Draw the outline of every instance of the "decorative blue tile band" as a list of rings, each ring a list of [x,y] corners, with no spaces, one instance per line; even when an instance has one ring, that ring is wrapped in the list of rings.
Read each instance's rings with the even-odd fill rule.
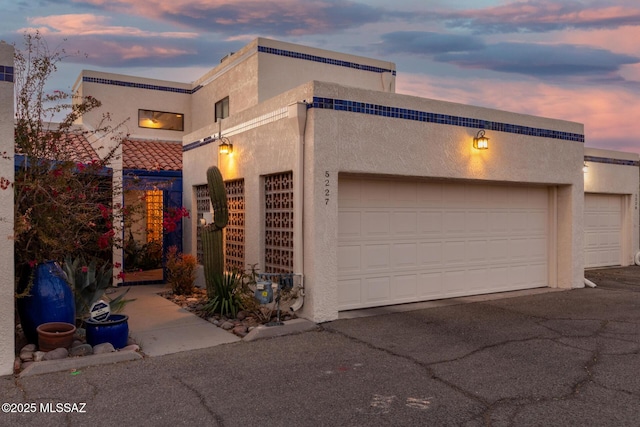
[[[338,111],[347,111],[373,115],[411,120],[423,122],[497,131],[540,137],[580,142],[584,143],[584,135],[547,129],[535,128],[524,126],[456,116],[428,112],[346,100],[317,97],[313,97],[313,103],[308,104],[308,108],[332,109]]]
[[[360,70],[380,73],[389,72],[396,76],[396,70],[388,69],[346,61],[323,57],[291,51],[281,49],[277,49],[263,46],[258,46],[258,52],[267,53],[276,55],[322,63]]]
[[[164,86],[146,84],[129,82],[117,80],[108,79],[83,76],[82,82],[85,82],[103,84],[126,87],[161,91],[166,92],[170,92],[186,94],[191,94],[201,88],[201,86],[198,86],[194,89],[187,89]]]
[[[6,66],[0,65],[0,83],[1,81],[8,82],[14,82],[14,67],[10,66]]]
[[[603,163],[607,164],[622,165],[640,167],[640,161],[617,159],[608,158],[593,156],[584,156],[584,161],[592,162],[597,163]]]

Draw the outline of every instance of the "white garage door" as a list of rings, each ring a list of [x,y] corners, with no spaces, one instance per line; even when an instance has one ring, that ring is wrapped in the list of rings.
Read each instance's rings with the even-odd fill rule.
[[[548,189],[544,187],[531,187],[395,180],[369,178],[341,177],[339,181],[339,227],[338,250],[339,310],[386,305],[451,297],[548,286]]]
[[[622,195],[612,195],[588,193],[585,197],[584,217],[585,236],[584,241],[585,267],[592,267],[615,266],[621,264],[621,236],[622,214]]]

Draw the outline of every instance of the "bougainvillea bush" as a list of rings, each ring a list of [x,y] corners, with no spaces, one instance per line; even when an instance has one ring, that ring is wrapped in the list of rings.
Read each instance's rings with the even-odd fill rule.
[[[56,71],[58,63],[68,55],[63,50],[51,51],[39,33],[25,35],[24,49],[16,49],[15,62],[16,123],[15,130],[16,180],[10,185],[15,195],[15,231],[14,236],[16,273],[19,277],[25,265],[30,267],[50,259],[62,263],[65,257],[100,258],[106,263],[111,262],[113,248],[120,244],[114,224],[120,224],[123,215],[122,206],[113,203],[113,199],[121,190],[112,178],[111,162],[115,159],[124,136],[118,130],[119,126],[110,125],[108,113],[104,115],[103,125],[89,131],[74,124],[85,114],[100,107],[101,103],[93,97],[83,97],[59,91],[45,93],[45,82]],[[101,159],[94,155],[95,151],[103,153]],[[91,141],[92,147],[88,146],[87,141]]]

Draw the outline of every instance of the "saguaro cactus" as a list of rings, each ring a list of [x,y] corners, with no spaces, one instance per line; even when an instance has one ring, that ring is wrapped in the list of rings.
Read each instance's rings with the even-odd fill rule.
[[[228,212],[226,191],[221,173],[217,167],[213,166],[207,170],[207,176],[209,195],[213,209],[213,222],[207,225],[203,228],[201,236],[203,247],[203,259],[205,280],[207,289],[207,296],[212,299],[215,295],[215,288],[214,281],[216,276],[221,277],[224,273],[224,259],[223,230],[226,226],[228,221]]]

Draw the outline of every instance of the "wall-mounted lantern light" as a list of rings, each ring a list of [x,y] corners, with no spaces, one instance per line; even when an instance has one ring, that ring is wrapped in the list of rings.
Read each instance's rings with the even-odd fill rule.
[[[230,142],[228,138],[224,137],[220,137],[219,152],[221,154],[231,154],[233,151],[233,144],[231,143]]]
[[[488,144],[489,138],[485,136],[485,132],[484,130],[480,130],[477,135],[473,140],[473,147],[480,150],[484,150],[488,149]]]
[[[587,173],[588,171],[588,166],[586,161],[583,162],[583,167],[582,169],[583,173]]]
[[[222,121],[220,118],[219,122],[219,126],[218,139],[220,141],[219,148],[219,153],[222,154],[231,154],[233,151],[233,145],[229,140],[228,138],[222,136],[221,125],[222,127]]]

